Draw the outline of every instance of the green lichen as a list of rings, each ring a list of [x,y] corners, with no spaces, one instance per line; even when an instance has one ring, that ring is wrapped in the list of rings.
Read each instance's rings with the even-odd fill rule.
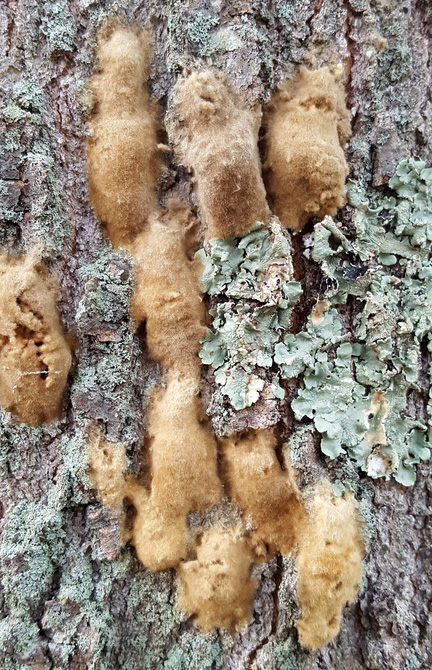
[[[0,218],[2,225],[2,232],[10,231],[14,225],[20,223],[21,217],[18,206],[18,193],[14,194],[12,190],[15,187],[7,180],[0,179]],[[5,239],[12,236],[2,235]]]
[[[45,34],[48,46],[52,53],[65,52],[71,52],[75,49],[76,27],[72,15],[68,7],[66,0],[57,0],[53,2],[46,3],[45,10],[42,22],[42,32]]]
[[[0,621],[0,657],[3,663],[2,667],[5,670],[31,670],[31,666],[21,662],[24,659],[29,658],[38,640],[40,633],[38,625],[27,615],[20,619],[12,618],[8,615]]]
[[[266,82],[268,88],[272,89],[275,83],[274,73],[274,57],[272,51],[272,44],[267,33],[262,29],[262,25],[258,22],[253,14],[248,14],[245,13],[241,14],[239,23],[232,27],[239,36],[245,51],[248,52],[248,58],[252,58],[259,64],[261,72],[260,73],[262,80]]]
[[[228,24],[222,23],[220,14],[211,7],[190,9],[177,0],[167,0],[163,8],[167,18],[167,54],[166,59],[168,70],[176,75],[190,66],[191,58],[196,56],[207,59],[208,64],[220,65],[219,59],[224,54],[235,51],[241,52],[240,60],[257,61],[261,70],[262,87],[261,95],[266,95],[264,81],[268,87],[274,87],[274,67],[271,42],[267,33],[256,19],[253,12],[239,9],[238,13]],[[255,75],[244,68],[241,80],[241,89],[259,85]]]
[[[77,416],[77,426],[73,435],[62,435],[59,444],[59,451],[61,458],[61,463],[56,480],[49,488],[47,498],[49,503],[55,508],[60,509],[70,504],[83,504],[87,502],[87,491],[93,487],[89,477],[87,456],[89,428],[88,423],[81,420]]]
[[[72,440],[65,435],[60,448],[55,480],[46,482],[47,494],[43,501],[23,500],[7,510],[0,550],[1,583],[0,600],[3,617],[0,622],[0,666],[6,670],[15,670],[33,666],[34,658],[43,657],[46,643],[50,644],[50,659],[58,670],[66,670],[74,664],[78,651],[81,658],[87,654],[86,667],[90,670],[111,670],[116,657],[124,670],[134,670],[138,667],[150,670],[162,666],[167,638],[179,638],[178,630],[185,618],[173,604],[173,582],[171,573],[155,574],[145,571],[125,548],[114,561],[100,560],[98,532],[87,523],[82,503],[88,503],[85,494],[85,431],[79,431]],[[219,643],[203,639],[197,631],[179,633],[189,651],[193,668],[207,667],[207,658],[218,656]],[[14,445],[32,435],[27,427],[13,425]],[[127,644],[122,630],[123,613],[127,613],[128,627]],[[26,447],[37,450],[39,440],[27,441]],[[71,476],[74,464],[82,476]],[[181,648],[172,651],[181,659]],[[91,513],[93,505],[86,505],[87,513]],[[108,605],[118,601],[118,608]]]
[[[32,176],[32,188],[34,197],[32,198],[31,209],[32,224],[29,226],[28,237],[25,241],[27,246],[33,246],[42,242],[46,255],[50,257],[58,257],[62,252],[70,233],[70,222],[64,208],[64,200],[56,173],[56,165],[55,158],[48,144],[37,139],[27,156],[28,168]]]
[[[46,258],[57,258],[64,250],[70,231],[70,223],[65,207],[65,201],[58,178],[58,162],[42,128],[45,109],[45,94],[39,81],[34,76],[18,81],[14,86],[7,104],[1,111],[6,122],[16,124],[17,127],[7,130],[0,142],[0,148],[4,162],[0,159],[1,172],[6,181],[0,181],[0,192],[2,204],[0,208],[0,240],[9,246],[20,241],[26,250],[40,244],[44,246]],[[28,217],[23,226],[25,213]],[[28,211],[27,201],[31,203]]]
[[[41,502],[34,502],[20,501],[13,509],[9,511],[0,549],[0,561],[2,568],[2,588],[7,607],[16,617],[29,613],[36,607],[51,584],[55,568],[53,555],[61,555],[63,550],[64,534],[62,530],[63,519],[61,513],[50,506]],[[12,561],[18,558],[19,562],[13,565]]]
[[[158,667],[164,670],[220,670],[225,667],[224,660],[221,654],[221,646],[214,634],[204,637],[195,631],[184,631],[176,642],[170,648],[166,660],[159,663]]]
[[[136,417],[137,408],[135,394],[135,387],[139,372],[140,345],[131,328],[129,313],[129,303],[132,287],[132,278],[128,256],[125,252],[112,252],[108,244],[99,254],[95,262],[82,266],[79,271],[83,289],[76,313],[76,318],[80,340],[80,358],[83,364],[79,367],[74,377],[71,391],[73,404],[79,406],[87,420],[106,420],[110,415],[113,438],[123,441],[133,441],[138,439],[138,429]]]
[[[21,143],[19,129],[13,128],[4,131],[0,136],[0,244],[8,249],[20,240],[21,230],[20,225],[23,215],[23,206],[21,196],[22,184],[20,180],[22,167],[24,162],[24,150]]]
[[[185,21],[182,4],[176,0],[167,0],[164,10],[166,12],[168,33],[167,48],[167,66],[169,71],[173,74],[178,74],[184,66],[185,56],[184,52],[186,31]]]
[[[10,98],[5,106],[1,110],[4,118],[7,123],[13,123],[24,120],[37,125],[41,123],[44,104],[44,92],[37,80],[33,77],[21,80],[14,85]]]
[[[65,534],[63,530],[63,517],[61,513],[49,505],[38,501],[19,501],[8,513],[0,548],[1,585],[2,589],[4,618],[0,621],[0,657],[9,658],[28,657],[39,637],[39,628],[32,620],[38,607],[44,600],[45,594],[49,592],[56,568],[58,568],[64,548]]]
[[[4,120],[8,123],[14,123],[28,118],[28,114],[18,105],[13,101],[9,100],[7,104],[2,108],[2,113]]]
[[[242,41],[240,37],[233,27],[223,26],[209,35],[209,40],[208,49],[209,53],[219,52],[224,53],[231,52],[241,48],[242,46]]]
[[[363,409],[365,405],[363,387],[353,384],[351,369],[352,345],[348,342],[343,342],[335,348],[335,358],[331,359],[325,348],[317,350],[313,356],[313,361],[311,365],[307,364],[303,378],[305,387],[299,390],[298,395],[292,402],[292,406],[296,419],[301,420],[306,417],[313,420],[316,429],[322,434],[321,449],[329,458],[334,458],[343,451],[342,445],[348,448],[354,448],[358,443],[359,437],[366,435],[368,428],[367,418]],[[350,410],[347,415],[348,404]]]
[[[272,640],[269,644],[271,649],[274,666],[274,670],[307,670],[310,666],[310,654],[299,646],[299,643],[293,638],[291,637],[283,641]]]
[[[297,422],[311,422],[321,437],[321,451],[332,460],[346,453],[358,468],[373,478],[393,476],[399,483],[408,486],[414,484],[416,465],[431,456],[427,431],[431,429],[432,401],[428,405],[429,420],[415,412],[412,395],[419,391],[423,342],[432,348],[432,261],[429,254],[432,237],[432,171],[422,161],[402,160],[389,184],[392,194],[371,193],[367,195],[360,185],[350,182],[349,197],[353,219],[349,229],[327,217],[314,228],[312,257],[320,265],[326,280],[322,285],[326,288],[309,317],[303,330],[295,334],[289,332],[291,310],[301,291],[299,284],[293,280],[289,242],[274,219],[269,230],[260,225],[243,239],[211,242],[208,250],[198,253],[204,265],[203,285],[213,301],[210,312],[214,318],[211,331],[204,341],[200,356],[203,362],[213,368],[216,385],[237,411],[251,405],[260,398],[268,377],[275,397],[283,397],[279,379],[301,379],[301,385],[291,404]],[[355,310],[354,332],[345,332],[344,321],[348,307]]]
[[[110,324],[114,324],[122,321],[129,322],[129,305],[132,289],[132,282],[129,263],[129,256],[125,251],[113,252],[107,243],[105,247],[101,250],[94,262],[83,265],[79,270],[79,276],[84,288],[83,297],[78,306],[76,318],[87,333],[93,332],[92,324],[97,324],[99,328],[103,329],[104,325],[109,329]]]
[[[119,635],[107,603],[116,591],[128,577],[128,573],[131,569],[131,556],[126,552],[115,561],[98,563],[98,575],[95,580],[95,566],[85,549],[88,545],[88,538],[83,547],[83,538],[79,537],[68,538],[67,550],[62,558],[59,584],[54,599],[47,603],[43,619],[43,627],[49,631],[50,638],[57,640],[55,647],[56,667],[69,668],[78,646],[81,654],[88,650],[88,669],[104,668],[108,669],[111,655],[119,643]]]
[[[353,30],[354,37],[366,45],[359,83],[360,88],[368,93],[368,104],[363,107],[362,122],[356,130],[355,136],[350,145],[357,178],[366,184],[372,180],[380,184],[395,169],[397,162],[398,148],[407,146],[407,138],[417,135],[426,139],[427,130],[422,111],[423,104],[421,78],[427,70],[427,65],[414,57],[410,25],[412,18],[407,4],[404,8],[401,3],[377,3],[377,13],[362,10],[365,21],[362,26]],[[357,7],[369,6],[367,2],[360,0],[351,4],[355,14]],[[381,114],[382,109],[386,110],[386,121]],[[371,151],[374,151],[376,159],[371,161]],[[376,43],[376,37],[382,44],[378,47]]]
[[[268,229],[259,223],[246,237],[227,240],[211,240],[208,251],[202,250],[197,253],[204,265],[203,282],[206,292],[211,296],[224,296],[225,300],[219,301],[209,311],[214,318],[211,331],[204,341],[200,355],[202,362],[213,367],[216,384],[236,410],[250,406],[258,400],[266,382],[262,371],[269,371],[274,364],[275,347],[284,331],[289,327],[292,308],[301,292],[300,284],[293,279],[289,240],[275,218]],[[278,374],[270,374],[270,388],[277,399],[285,395],[278,382]]]
[[[372,478],[392,475],[401,484],[408,486],[415,482],[415,466],[430,456],[425,417],[413,415],[409,396],[418,389],[421,361],[421,346],[426,337],[430,343],[432,328],[432,265],[430,257],[430,244],[432,240],[432,170],[422,162],[409,159],[401,162],[389,184],[395,195],[366,194],[358,184],[350,183],[349,201],[353,209],[354,235],[328,217],[315,226],[313,257],[319,263],[328,283],[325,299],[328,304],[328,311],[318,326],[312,313],[304,331],[296,335],[286,334],[283,344],[277,345],[277,362],[285,379],[303,374],[303,386],[291,404],[297,420],[311,419],[320,435],[322,451],[332,459],[345,452]],[[344,334],[340,317],[348,302],[358,305],[353,334]]]
[[[280,24],[285,43],[291,58],[295,60],[299,58],[302,46],[309,36],[311,32],[310,25],[308,20],[313,14],[313,8],[302,0],[275,0],[274,7],[275,17]]]
[[[198,55],[202,57],[210,55],[213,50],[210,44],[210,36],[214,27],[218,25],[220,17],[206,10],[199,10],[193,12],[187,17],[186,26],[188,37],[197,48]]]

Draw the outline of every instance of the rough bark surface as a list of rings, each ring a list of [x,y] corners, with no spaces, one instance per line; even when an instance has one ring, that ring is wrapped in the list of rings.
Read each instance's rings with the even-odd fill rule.
[[[104,17],[116,12],[128,21],[154,25],[155,45],[150,92],[163,112],[177,75],[200,61],[221,69],[250,102],[266,101],[279,82],[300,64],[312,66],[343,64],[353,132],[348,152],[351,174],[376,188],[386,183],[400,159],[411,156],[432,162],[432,113],[431,100],[432,6],[429,0],[130,0],[116,2],[92,0],[4,0],[0,8],[1,75],[4,89],[0,143],[1,212],[0,239],[3,250],[20,253],[42,242],[50,267],[58,273],[62,322],[79,339],[62,421],[34,430],[1,413],[0,486],[1,515],[0,666],[6,669],[183,669],[379,669],[410,670],[432,667],[431,618],[432,571],[430,562],[432,493],[429,462],[419,467],[416,485],[407,489],[394,482],[357,480],[369,516],[370,544],[365,562],[365,574],[358,603],[346,609],[339,637],[318,653],[301,650],[293,623],[299,613],[293,594],[295,579],[292,559],[276,559],[262,568],[252,624],[237,637],[220,632],[202,636],[176,607],[175,580],[171,573],[152,574],[144,570],[129,548],[120,548],[117,519],[98,504],[88,478],[85,457],[89,424],[97,420],[106,439],[125,443],[135,473],[141,469],[146,416],[146,392],[158,377],[158,368],[143,352],[145,337],[130,332],[128,310],[131,286],[131,264],[127,253],[115,252],[103,236],[88,201],[85,158],[86,120],[85,78],[91,75],[97,30]],[[302,237],[294,239],[296,269],[305,293],[299,320],[309,313],[322,277],[302,255]],[[162,201],[175,192],[195,206],[189,178],[172,162],[165,172],[161,192]],[[325,466],[313,433],[304,438],[299,469],[305,481]],[[413,401],[423,408],[427,391],[426,382]],[[285,421],[288,434],[291,418],[288,406]]]

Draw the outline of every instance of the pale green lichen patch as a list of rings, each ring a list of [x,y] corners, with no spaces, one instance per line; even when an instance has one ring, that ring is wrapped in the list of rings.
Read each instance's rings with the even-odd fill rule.
[[[365,436],[368,429],[367,417],[363,411],[365,395],[362,385],[355,385],[351,371],[352,345],[341,334],[341,325],[334,310],[330,310],[320,327],[314,329],[309,322],[307,332],[286,336],[284,344],[279,347],[276,362],[281,363],[281,377],[291,378],[303,373],[304,387],[299,390],[298,395],[292,402],[295,417],[299,420],[306,418],[312,419],[317,430],[322,434],[321,446],[322,452],[331,458],[335,458],[343,451],[342,446],[354,447],[361,436]],[[348,403],[351,411],[347,414]]]
[[[42,120],[42,114],[44,106],[44,93],[42,88],[34,76],[17,82],[14,86],[8,101],[1,111],[4,119],[8,123],[13,123],[25,120],[34,124],[40,124]]]
[[[209,41],[209,46],[208,48],[211,53],[218,52],[225,53],[234,51],[241,48],[243,44],[241,39],[237,32],[231,27],[223,26],[215,32],[211,34]]]
[[[181,633],[179,638],[174,644],[170,646],[166,659],[163,664],[164,670],[222,670],[225,666],[224,658],[221,652],[221,645],[215,634],[204,636],[200,635],[193,631],[186,630]]]
[[[38,626],[31,620],[51,586],[54,573],[60,562],[64,547],[63,517],[59,511],[44,503],[33,501],[20,501],[9,511],[0,547],[0,562],[2,574],[1,584],[4,603],[2,609],[4,616],[0,623],[0,653],[15,658],[29,656],[38,640],[39,634]]]
[[[268,229],[259,223],[246,237],[227,240],[211,240],[207,249],[197,253],[204,265],[203,282],[205,290],[210,296],[219,297],[210,310],[210,314],[214,317],[210,333],[204,340],[200,356],[203,363],[213,368],[216,385],[237,411],[256,403],[266,385],[275,398],[281,399],[285,394],[280,386],[278,373],[271,371],[274,365],[275,347],[281,338],[281,334],[289,327],[292,308],[301,293],[300,284],[294,280],[289,240],[277,220],[273,218]]]
[[[56,165],[54,156],[49,146],[38,139],[27,156],[27,170],[32,186],[31,216],[32,224],[25,233],[24,240],[26,247],[30,248],[41,242],[44,246],[46,255],[53,257],[60,255],[70,234],[70,222],[66,213],[60,189],[60,185],[56,173]]]
[[[8,606],[15,615],[27,613],[38,604],[42,596],[47,590],[51,583],[55,567],[51,556],[61,554],[64,535],[62,528],[62,514],[55,509],[41,502],[33,502],[21,501],[9,512],[0,549],[0,559],[3,569],[2,586],[5,599]],[[17,556],[20,559],[18,569],[16,563]]]
[[[79,276],[83,284],[84,289],[82,298],[78,306],[76,318],[80,325],[80,329],[89,334],[96,334],[105,333],[107,340],[116,340],[115,336],[108,333],[119,323],[124,322],[124,328],[127,329],[129,321],[129,303],[132,290],[132,280],[130,270],[130,262],[127,253],[122,251],[113,252],[107,244],[100,252],[94,262],[83,265],[79,270]]]
[[[68,7],[66,0],[56,0],[58,1],[46,3],[44,16],[42,22],[42,31],[45,35],[49,48],[53,53],[64,52],[70,52],[74,50],[76,35],[76,26],[72,15]]]
[[[213,49],[211,45],[210,38],[211,33],[214,27],[218,25],[220,17],[206,10],[199,10],[197,11],[191,12],[186,21],[186,28],[188,36],[192,43],[197,46],[198,54],[200,56],[208,56],[212,53]]]
[[[426,337],[432,339],[432,264],[430,256],[430,244],[432,240],[432,170],[422,162],[409,159],[401,162],[389,184],[395,195],[386,196],[376,193],[368,195],[355,183],[350,184],[349,201],[353,209],[354,233],[328,217],[315,226],[312,256],[320,264],[328,285],[325,295],[329,310],[320,326],[315,327],[311,316],[304,331],[296,335],[288,334],[277,348],[276,362],[281,366],[281,377],[293,377],[303,373],[303,385],[292,405],[297,420],[312,419],[316,430],[322,435],[321,446],[323,452],[332,459],[346,451],[359,467],[373,478],[391,475],[404,486],[415,482],[415,465],[430,456],[426,417],[414,413],[409,397],[418,387],[421,362],[421,345]],[[339,318],[349,301],[356,311],[353,333],[344,335]],[[329,327],[323,338],[321,330]],[[429,406],[429,427],[432,406]]]

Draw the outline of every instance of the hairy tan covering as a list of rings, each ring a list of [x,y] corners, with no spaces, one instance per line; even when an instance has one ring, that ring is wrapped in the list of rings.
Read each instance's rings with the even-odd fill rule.
[[[206,239],[221,239],[245,235],[257,221],[267,222],[269,214],[261,173],[257,143],[260,115],[244,106],[239,95],[234,92],[221,75],[212,71],[193,72],[189,77],[180,80],[176,83],[168,128],[171,140],[174,144],[180,162],[193,171],[193,177],[196,184],[201,217],[206,227]]]
[[[115,246],[128,246],[144,228],[149,216],[157,210],[156,186],[160,175],[161,164],[157,147],[155,114],[144,86],[147,80],[150,54],[150,32],[123,27],[118,21],[111,21],[100,34],[97,56],[98,68],[88,84],[93,100],[93,112],[90,119],[90,136],[87,143],[87,159],[90,199],[96,214],[105,228],[109,237]]]
[[[126,246],[133,256],[135,275],[131,312],[136,325],[145,322],[148,350],[165,372],[164,383],[151,395],[148,412],[148,489],[131,475],[125,475],[126,461],[124,450],[96,439],[89,451],[90,475],[103,505],[122,510],[126,501],[136,510],[128,536],[144,566],[152,570],[177,569],[179,578],[179,605],[205,632],[219,626],[233,631],[250,621],[256,582],[251,573],[252,565],[279,552],[286,555],[300,547],[297,564],[302,617],[297,624],[302,645],[313,648],[324,644],[338,632],[343,605],[354,598],[361,573],[362,548],[354,498],[334,499],[325,487],[318,488],[308,516],[288,461],[281,467],[277,455],[277,441],[271,429],[226,438],[220,446],[227,493],[238,504],[241,518],[230,525],[209,527],[197,541],[188,524],[188,513],[209,507],[220,501],[222,485],[217,472],[217,443],[203,414],[199,398],[201,369],[198,353],[206,331],[206,311],[202,301],[201,268],[190,257],[187,238],[196,221],[187,207],[173,200],[163,213],[157,204],[156,187],[160,170],[154,116],[145,88],[149,56],[149,35],[113,22],[100,36],[98,55],[99,69],[89,82],[95,102],[88,145],[89,184],[92,203],[113,244]],[[262,181],[257,145],[259,113],[246,108],[221,75],[205,70],[180,79],[175,88],[167,129],[180,161],[192,171],[207,240],[243,236],[258,220],[266,223],[270,214]],[[332,213],[343,202],[346,165],[341,146],[350,132],[341,88],[326,68],[313,73],[302,70],[296,78],[282,87],[266,117],[268,150],[267,177],[276,210],[285,225],[299,230],[310,217]]]
[[[364,547],[357,504],[354,497],[347,493],[342,497],[334,496],[329,485],[321,484],[315,490],[309,512],[309,520],[302,532],[297,560],[298,584],[298,594],[302,617],[296,623],[301,644],[311,649],[317,649],[328,643],[339,632],[343,607],[347,604],[355,602],[362,574],[362,562]]]
[[[176,566],[186,556],[188,545],[187,516],[189,512],[215,504],[219,500],[221,486],[217,474],[215,441],[207,425],[200,422],[199,413],[198,382],[192,378],[182,376],[171,370],[167,376],[167,386],[155,394],[150,412],[149,427],[152,481],[150,495],[140,492],[129,482],[127,493],[137,512],[132,532],[132,542],[136,548],[138,556],[146,566],[153,570],[161,570]]]
[[[140,492],[138,505],[136,488],[129,487],[129,495],[137,511],[132,537],[138,556],[152,570],[174,567],[186,556],[188,544],[187,515],[191,511],[215,504],[220,498],[221,485],[217,473],[217,455],[216,442],[207,422],[203,420],[199,396],[201,365],[198,355],[200,343],[207,331],[205,324],[206,313],[202,300],[202,290],[195,261],[190,261],[186,253],[186,233],[193,221],[189,209],[173,201],[163,216],[150,219],[148,229],[136,239],[133,249],[137,264],[136,288],[132,302],[133,314],[138,322],[145,319],[148,345],[151,355],[167,369],[166,386],[155,393],[149,410],[149,440],[152,483],[148,499]]]
[[[305,518],[304,506],[290,464],[285,461],[285,471],[281,468],[276,453],[276,437],[271,429],[256,431],[252,431],[243,436],[235,436],[224,439],[223,450],[230,495],[244,512],[245,516],[250,518],[252,543],[258,556],[267,558],[276,552],[287,556],[296,547],[299,533],[304,524]]]
[[[91,123],[92,135],[88,144],[88,166],[91,200],[114,245],[126,245],[134,257],[135,281],[131,310],[136,324],[145,321],[148,347],[151,354],[167,371],[165,385],[154,393],[149,410],[148,442],[151,482],[149,492],[132,477],[128,476],[121,495],[133,505],[136,512],[130,539],[143,563],[152,570],[161,570],[176,566],[186,555],[188,548],[188,513],[219,501],[221,487],[216,468],[216,444],[207,422],[202,419],[199,401],[200,363],[198,356],[200,341],[206,334],[206,312],[202,302],[202,290],[197,262],[188,259],[185,236],[194,222],[190,211],[178,202],[171,201],[164,213],[157,204],[156,185],[160,167],[157,150],[154,116],[144,85],[148,76],[149,34],[113,22],[103,31],[99,41],[98,57],[99,71],[91,78],[90,87],[97,104]],[[93,480],[100,493],[101,500],[107,499],[106,491],[109,485],[104,479],[110,472],[101,460],[98,472],[93,465]]]
[[[16,257],[0,254],[0,404],[20,421],[34,426],[55,420],[60,416],[64,389],[71,364],[71,353],[60,322],[56,305],[57,285],[53,276],[48,273],[43,262],[38,261],[36,251],[26,256]]]
[[[253,563],[253,554],[244,536],[240,525],[233,525],[228,527],[216,526],[204,532],[198,545],[196,559],[180,565],[179,570],[179,605],[183,611],[196,617],[196,624],[205,632],[217,627],[223,627],[231,631],[247,623],[252,618],[252,603],[257,581],[249,576]]]
[[[171,201],[166,212],[162,215],[150,218],[148,229],[136,239],[132,249],[135,260],[136,286],[132,299],[132,315],[137,323],[146,321],[147,342],[151,355],[169,369],[174,367],[197,379],[200,375],[201,366],[198,354],[201,346],[200,341],[207,335],[206,320],[206,310],[202,300],[202,288],[199,276],[203,269],[199,260],[189,260],[186,251],[186,233],[193,224],[193,218],[188,208],[178,202]]]
[[[328,68],[324,67],[314,72],[301,68],[297,76],[283,84],[272,100],[265,115],[264,125],[266,133],[266,158],[264,166],[265,181],[272,199],[273,210],[286,227],[300,231],[310,218],[336,214],[337,209],[343,205],[345,200],[345,181],[348,171],[343,149],[350,132],[349,114],[345,104],[343,88]]]

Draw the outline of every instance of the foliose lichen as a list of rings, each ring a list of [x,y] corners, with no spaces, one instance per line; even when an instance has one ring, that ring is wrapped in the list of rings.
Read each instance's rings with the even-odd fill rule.
[[[426,411],[420,417],[414,408],[413,395],[419,388],[419,376],[422,363],[422,344],[427,339],[430,345],[432,330],[432,265],[430,255],[432,236],[432,170],[421,161],[408,159],[400,162],[389,185],[395,195],[368,194],[357,184],[351,181],[348,196],[353,215],[351,230],[327,217],[314,228],[312,258],[319,263],[326,278],[325,313],[318,318],[314,313],[309,317],[305,330],[296,335],[286,334],[283,344],[277,345],[276,359],[284,379],[303,374],[303,384],[292,404],[296,420],[311,419],[320,435],[322,452],[333,459],[345,451],[372,478],[392,475],[401,484],[408,486],[415,482],[415,466],[430,456]],[[355,311],[353,334],[344,333],[343,316],[347,306]]]
[[[212,297],[226,298],[215,300],[209,312],[214,317],[211,330],[203,342],[200,357],[203,363],[213,368],[216,384],[235,409],[240,410],[256,402],[265,385],[270,385],[273,395],[280,399],[284,397],[284,390],[279,386],[279,374],[271,372],[274,362],[275,346],[280,340],[282,334],[290,325],[292,307],[301,293],[301,285],[294,279],[289,238],[274,217],[269,229],[258,223],[247,236],[225,240],[210,240],[207,250],[202,249],[197,253],[204,265],[203,282],[205,291]]]
[[[186,29],[190,40],[197,46],[198,54],[201,56],[209,56],[212,51],[209,38],[213,28],[219,24],[219,17],[206,10],[199,10],[192,13],[187,18]]]

